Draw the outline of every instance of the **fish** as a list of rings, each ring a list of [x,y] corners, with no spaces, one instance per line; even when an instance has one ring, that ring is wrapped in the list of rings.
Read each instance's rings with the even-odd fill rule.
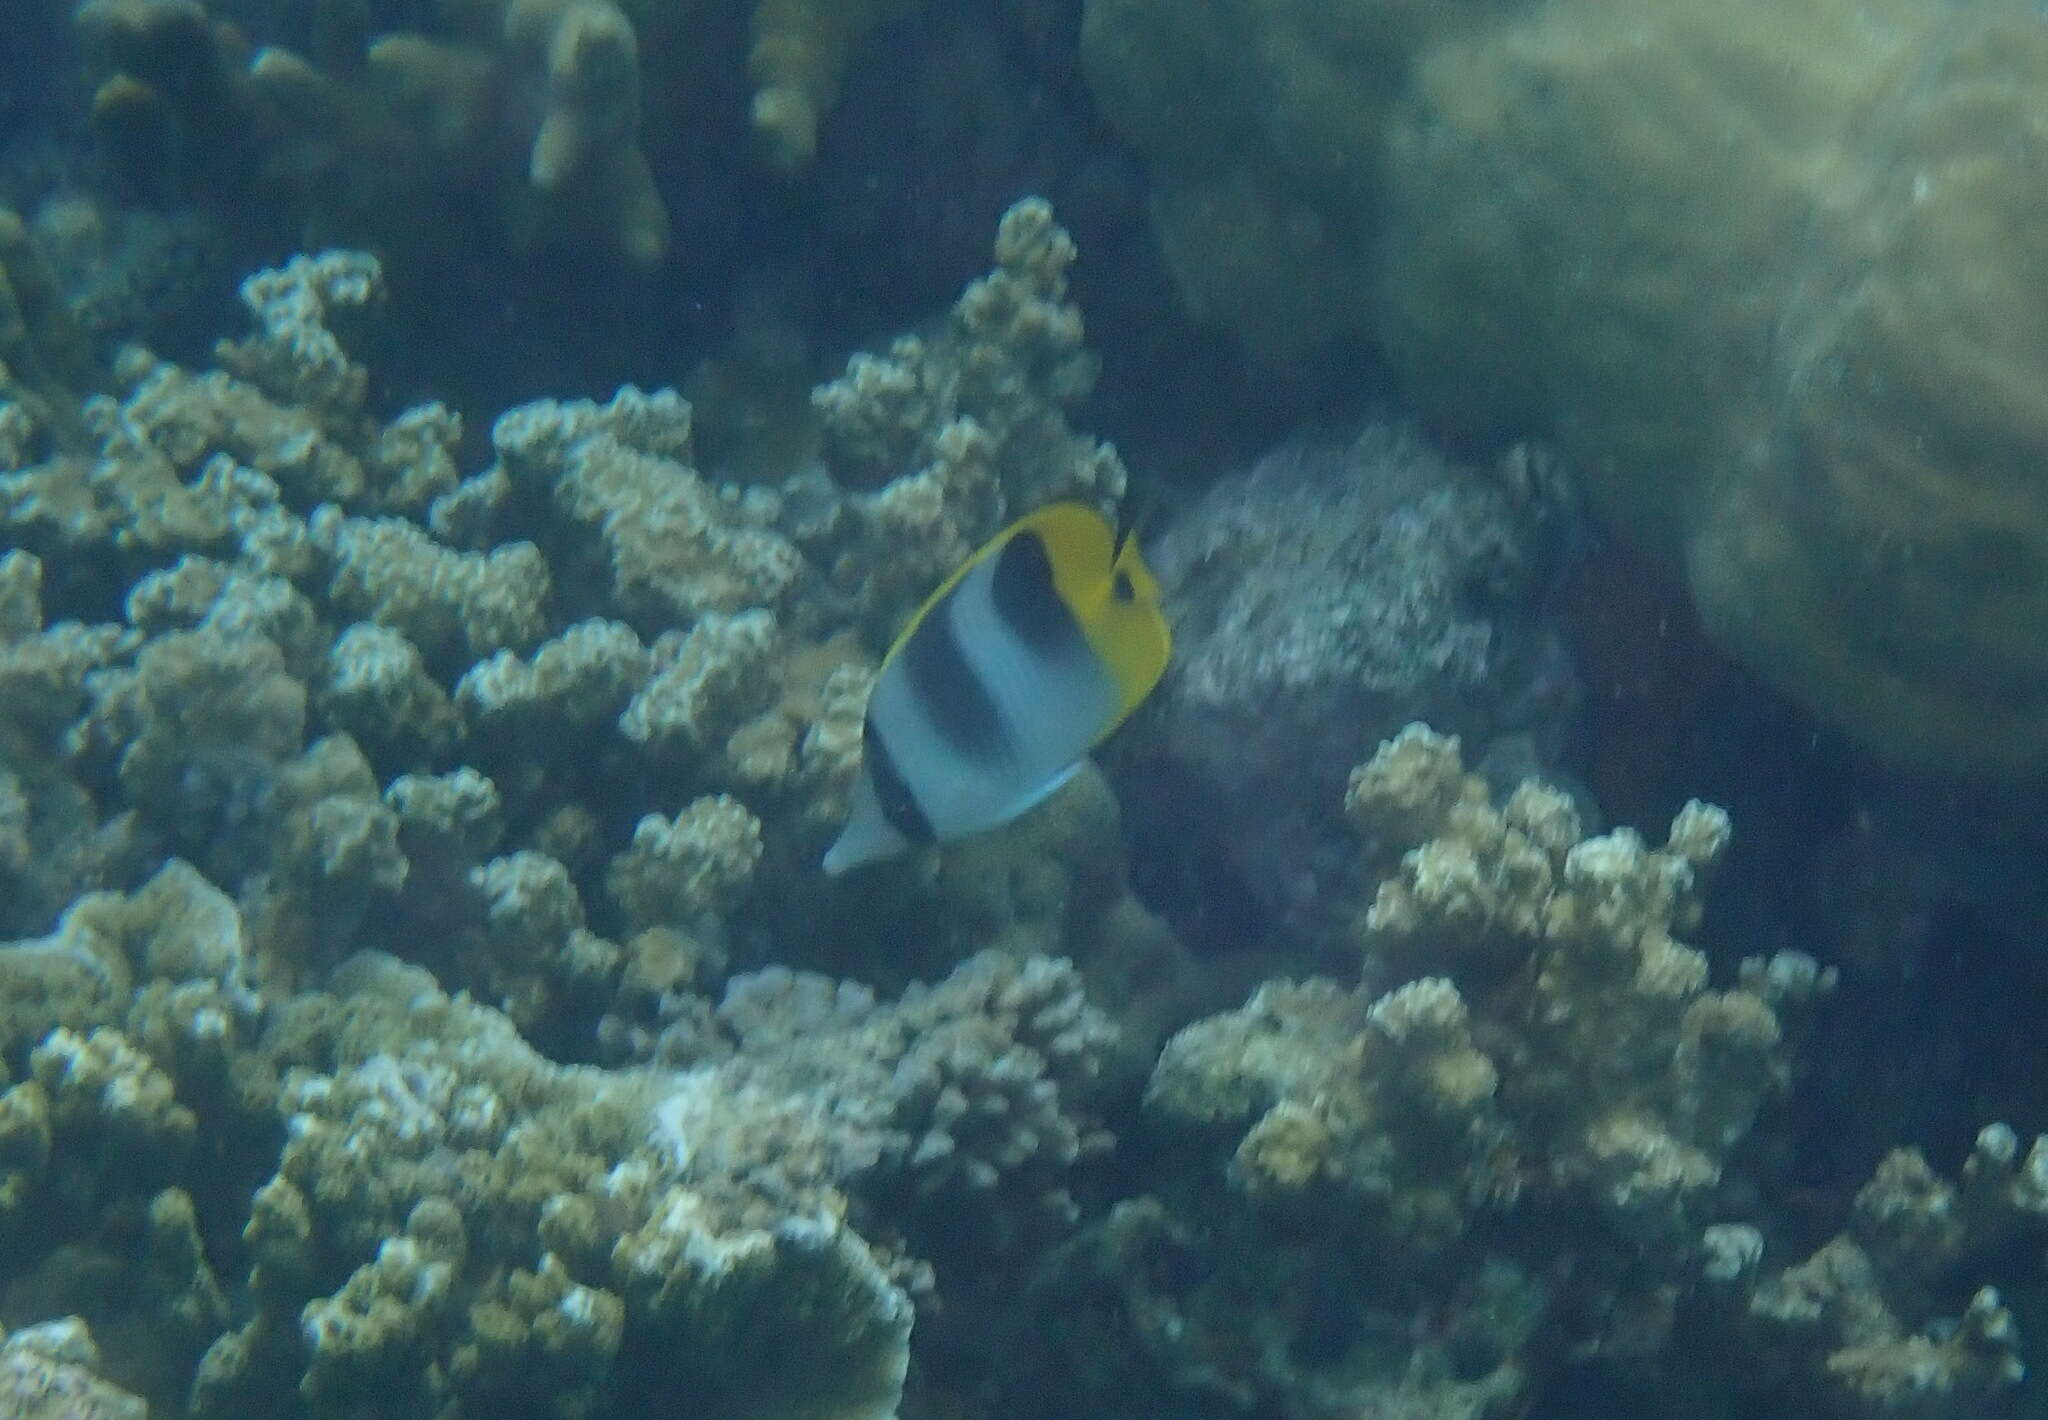
[[[1030,513],[998,533],[939,586],[902,629],[882,660],[864,717],[862,767],[845,827],[822,861],[828,876],[891,858],[916,846],[955,841],[1007,824],[1057,791],[1150,693],[1167,667],[1172,645],[1159,585],[1129,531],[1120,532],[1090,506],[1060,501]]]

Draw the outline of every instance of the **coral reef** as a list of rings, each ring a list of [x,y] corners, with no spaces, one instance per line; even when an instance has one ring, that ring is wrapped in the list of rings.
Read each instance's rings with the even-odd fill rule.
[[[86,898],[52,938],[0,948],[14,1011],[48,1030],[24,1057],[25,1035],[5,1055],[25,1077],[0,1098],[0,1244],[19,1260],[6,1306],[50,1299],[128,1318],[120,1363],[160,1394],[194,1363],[193,1415],[268,1413],[295,1391],[309,1414],[465,1414],[540,1385],[558,1406],[641,1405],[635,1398],[691,1393],[721,1413],[750,1416],[889,1415],[902,1382],[910,1303],[841,1218],[852,1186],[875,1216],[900,1191],[1005,1218],[1072,1222],[1061,1175],[1107,1141],[1085,1104],[1114,1035],[1066,964],[983,955],[937,986],[881,1007],[861,988],[777,970],[734,981],[708,1035],[673,1032],[649,1053],[689,1058],[690,1069],[603,1071],[547,1063],[493,1010],[444,996],[423,971],[380,956],[354,957],[318,991],[260,1005],[244,983],[243,927],[231,903],[187,867],[173,863],[139,893]],[[281,1134],[274,1174],[254,1190],[243,1230],[255,1310],[230,1328],[226,1294],[207,1265],[189,1192],[223,1156],[245,1170]],[[90,1293],[90,1278],[137,1268],[144,1294],[123,1303]],[[132,1202],[147,1201],[150,1243],[134,1262],[121,1245]],[[781,1334],[777,1347],[728,1347],[720,1336]]]
[[[100,606],[128,591],[119,574],[161,569],[173,554],[217,555],[239,549],[244,572],[303,579],[317,561],[303,515],[324,506],[325,551],[344,566],[334,574],[356,597],[372,601],[377,582],[347,575],[348,553],[368,535],[353,530],[367,519],[342,520],[337,503],[349,503],[365,513],[416,508],[454,481],[448,452],[460,430],[439,405],[418,406],[380,428],[364,414],[365,375],[343,352],[326,322],[376,301],[382,274],[374,259],[353,253],[297,260],[245,282],[241,297],[260,329],[246,340],[221,343],[217,353],[226,369],[198,375],[131,346],[119,354],[113,373],[122,395],[94,395],[82,405],[83,447],[53,449],[41,460],[23,460],[0,473],[0,512],[16,542],[44,554],[95,548],[111,554],[98,582],[62,585],[68,606]],[[196,564],[171,602],[202,595]],[[66,574],[82,579],[91,563],[67,558]],[[199,621],[206,608],[188,605],[180,614]]]
[[[766,498],[742,499],[707,485],[690,465],[690,409],[672,390],[649,395],[627,388],[605,406],[543,402],[506,413],[493,427],[493,442],[513,491],[546,487],[570,523],[588,530],[595,544],[587,552],[596,565],[610,567],[615,600],[628,612],[662,627],[687,622],[708,611],[729,613],[756,606],[775,608],[793,589],[803,568],[798,551],[774,526],[777,503]]]
[[[381,299],[376,261],[333,251],[257,274],[242,287],[252,326],[202,374],[131,348],[109,393],[85,401],[82,440],[44,440],[46,412],[23,405],[25,459],[0,474],[0,519],[17,545],[0,562],[0,876],[10,941],[0,949],[0,1310],[7,1325],[76,1312],[102,1340],[106,1377],[168,1414],[459,1416],[519,1407],[592,1416],[675,1404],[759,1419],[893,1416],[905,1383],[913,1297],[979,1295],[988,1263],[1072,1234],[1081,1211],[1071,1181],[1105,1153],[1104,1079],[1130,1073],[1123,1037],[1058,951],[1102,946],[1155,931],[1129,901],[1099,780],[1001,842],[899,872],[876,915],[831,933],[814,862],[857,760],[861,705],[876,644],[928,565],[906,510],[963,476],[946,439],[840,383],[819,396],[848,427],[889,428],[906,460],[877,483],[847,460],[744,490],[695,469],[689,406],[670,391],[523,407],[496,422],[491,467],[463,477],[458,419],[436,404],[377,419],[350,339]],[[1040,497],[1122,491],[1115,452],[1070,432],[1061,411],[1093,373],[1063,284],[1073,245],[1035,201],[1003,224],[997,272],[972,287],[940,336],[896,349],[976,453],[974,494],[931,510],[968,547]],[[823,944],[855,963],[907,925],[930,942],[903,960],[932,981],[886,1001],[852,981],[762,964]]]
[[[123,394],[86,401],[93,443],[0,473],[0,514],[25,551],[10,561],[7,659],[20,686],[7,711],[24,758],[10,783],[11,816],[78,821],[63,853],[9,852],[10,873],[71,875],[24,895],[21,929],[40,928],[124,843],[87,827],[95,799],[116,792],[141,812],[121,833],[192,857],[302,952],[316,922],[329,940],[312,957],[332,963],[380,906],[441,900],[436,964],[489,955],[482,858],[437,863],[415,885],[379,793],[397,772],[439,771],[468,760],[534,836],[511,846],[561,859],[604,923],[630,931],[733,904],[732,889],[687,890],[657,918],[646,892],[611,898],[601,868],[655,805],[628,791],[626,815],[591,821],[567,801],[589,789],[533,751],[569,741],[589,746],[595,772],[620,785],[651,763],[795,836],[768,856],[807,853],[837,815],[857,754],[861,651],[849,628],[878,644],[934,579],[1017,508],[1079,492],[1112,499],[1124,481],[1113,451],[1069,432],[1060,407],[1083,393],[1093,368],[1063,286],[1074,248],[1042,203],[1023,203],[1000,228],[997,272],[969,289],[940,337],[897,343],[892,364],[929,392],[929,406],[905,413],[856,371],[818,394],[836,428],[862,430],[896,473],[869,490],[844,494],[817,473],[745,490],[710,483],[693,467],[689,407],[671,392],[623,391],[606,405],[542,402],[507,413],[494,426],[495,465],[465,480],[453,460],[461,422],[439,405],[420,405],[382,423],[365,413],[366,374],[339,337],[380,299],[375,262],[343,252],[296,260],[243,285],[254,334],[219,345],[223,369],[201,375],[133,350],[118,362]],[[500,964],[489,999],[558,997],[561,990],[507,989]],[[872,477],[848,446],[830,465],[857,483]],[[499,532],[527,526],[550,504],[538,543]],[[90,620],[43,629],[50,610]],[[120,600],[127,626],[98,619]],[[529,931],[527,959],[549,955]]]
[[[128,1317],[119,1364],[161,1395],[191,1369],[195,1417],[303,1405],[308,1414],[471,1414],[538,1387],[559,1408],[634,1407],[683,1393],[736,1417],[891,1415],[903,1378],[910,1301],[843,1219],[852,1188],[872,1221],[916,1215],[907,1199],[944,1200],[931,1240],[948,1239],[962,1207],[986,1215],[996,1247],[1019,1226],[1066,1228],[1074,1218],[1062,1175],[1109,1141],[1086,1105],[1115,1034],[1067,964],[983,954],[937,985],[883,1006],[859,986],[776,970],[734,980],[714,1018],[687,1014],[646,1051],[690,1068],[600,1071],[544,1061],[498,1012],[441,994],[427,973],[384,956],[353,957],[318,991],[259,1005],[244,984],[243,927],[231,903],[180,863],[135,895],[86,898],[51,939],[0,947],[17,1012],[69,1018],[27,1051],[24,1080],[0,1097],[0,1247],[29,1258],[3,1304],[50,1300]],[[253,1312],[231,1321],[188,1193],[223,1156],[245,1170],[282,1136],[272,1175],[241,1202]],[[135,1270],[144,1293],[124,1303],[91,1294],[89,1278]],[[150,1242],[137,1262],[120,1245],[133,1201],[147,1200]],[[727,1345],[737,1335],[780,1336],[774,1347]]]
[[[1548,1135],[1548,1178],[1588,1187],[1616,1230],[1670,1238],[1690,1228],[1688,1196],[1717,1182],[1725,1152],[1748,1132],[1761,1102],[1782,1086],[1781,1027],[1773,1008],[1801,1001],[1832,984],[1811,959],[1793,954],[1745,964],[1743,984],[1728,991],[1706,990],[1707,959],[1674,936],[1698,926],[1700,880],[1724,852],[1730,833],[1725,813],[1694,801],[1675,817],[1664,849],[1652,851],[1627,828],[1581,841],[1577,813],[1559,792],[1529,780],[1495,810],[1481,784],[1460,771],[1455,743],[1410,727],[1355,773],[1345,806],[1356,821],[1430,835],[1406,851],[1359,923],[1366,951],[1413,959],[1418,950],[1475,983],[1519,972],[1510,990],[1523,1001],[1513,1035],[1492,1043],[1507,1066],[1501,1101]]]
[[[829,563],[836,588],[868,590],[871,633],[886,637],[932,585],[1002,526],[1028,510],[1066,497],[1108,506],[1123,496],[1128,475],[1115,449],[1069,429],[1063,410],[1089,394],[1098,363],[1086,346],[1080,313],[1068,298],[1068,276],[1077,251],[1043,200],[1025,200],[1005,213],[997,233],[995,270],[968,287],[937,334],[898,337],[883,355],[855,355],[843,375],[812,392],[830,468],[842,485],[866,491],[852,499],[854,517],[871,545],[893,549],[886,564],[854,551]]]
[[[696,800],[672,819],[648,814],[635,827],[631,848],[613,861],[608,873],[608,888],[631,924],[643,927],[665,924],[688,924],[706,916],[727,916],[744,896],[762,852],[760,822],[729,795]]]
[[[798,1196],[823,1184],[849,1186],[875,1214],[943,1230],[953,1230],[964,1208],[1003,1228],[1027,1229],[1038,1218],[1059,1228],[1073,1221],[1077,1210],[1062,1181],[1077,1162],[1108,1147],[1110,1136],[1088,1108],[1118,1037],[1113,1023],[1089,1003],[1071,963],[986,951],[929,988],[912,986],[897,1003],[878,1007],[871,993],[853,984],[778,968],[734,978],[717,1010],[715,1036],[688,1019],[650,1044],[657,1055],[725,1057],[713,1068],[699,1068],[663,1118],[665,1127],[690,1140],[693,1156],[741,1176],[774,1181],[777,1193]],[[944,1242],[955,1257],[1003,1246],[1003,1239]]]
[[[1345,778],[1351,737],[1268,798],[1322,796],[1351,856],[1318,892],[1328,976],[1264,980],[1185,948],[1135,897],[1116,796],[1092,770],[1006,830],[829,884],[815,866],[859,759],[863,699],[892,630],[950,567],[1020,511],[1065,496],[1114,510],[1127,480],[1117,452],[1066,423],[1097,373],[1067,288],[1076,251],[1041,201],[1003,219],[991,271],[925,331],[858,358],[811,394],[817,457],[797,471],[706,457],[687,401],[667,390],[523,404],[470,446],[445,406],[384,410],[358,341],[382,300],[378,262],[346,251],[297,258],[243,285],[250,327],[203,372],[129,347],[67,426],[51,394],[0,406],[0,1028],[0,1404],[122,1416],[432,1417],[690,1413],[790,1420],[1027,1413],[1501,1416],[1574,1365],[1686,1373],[1700,1413],[1989,1414],[2012,1399],[2037,1288],[2008,1259],[2040,1232],[2047,1149],[1993,1126],[1951,1185],[1905,1150],[1821,1228],[1781,1206],[1773,1105],[1827,971],[1793,951],[1712,972],[1701,895],[1730,838],[1725,814],[1690,803],[1655,847],[1625,828],[1592,836],[1572,795],[1519,775],[1563,704],[1539,633],[1501,609],[1545,575],[1551,465],[1525,454],[1489,478],[1451,472],[1384,430],[1327,462],[1402,470],[1335,497],[1308,453],[1277,459],[1180,532],[1188,706],[1305,703],[1289,725],[1437,712],[1505,747],[1468,769],[1454,740],[1411,727]],[[484,5],[458,44],[490,49],[513,21],[549,96],[517,143],[525,183],[578,186],[626,132],[633,92],[587,85],[653,32],[652,8]],[[180,25],[200,69],[236,38],[194,4],[96,0],[86,25]],[[781,76],[818,106],[871,9],[851,12],[821,67]]]
[[[133,649],[133,635],[113,627],[85,627],[73,622],[46,629],[42,605],[43,562],[30,553],[18,549],[0,556],[0,589],[4,589],[5,617],[0,619],[0,888],[0,931],[27,932],[48,924],[59,910],[124,856],[127,827],[104,821],[92,792],[59,768],[62,740],[88,704],[87,680]]]

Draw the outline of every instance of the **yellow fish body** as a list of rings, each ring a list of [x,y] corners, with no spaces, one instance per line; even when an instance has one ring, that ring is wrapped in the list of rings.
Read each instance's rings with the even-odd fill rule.
[[[967,560],[910,619],[884,658],[865,714],[863,767],[847,826],[823,859],[826,872],[835,875],[924,843],[951,841],[1005,824],[1053,793],[1153,689],[1165,668],[1171,647],[1158,584],[1131,537],[1119,538],[1099,513],[1068,501],[1045,507],[1013,523]]]

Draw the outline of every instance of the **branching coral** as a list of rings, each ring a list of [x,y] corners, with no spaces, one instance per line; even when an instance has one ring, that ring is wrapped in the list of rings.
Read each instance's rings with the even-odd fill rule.
[[[699,1061],[662,1108],[663,1134],[688,1155],[689,1176],[743,1178],[776,1199],[803,1198],[827,1187],[846,1191],[854,1224],[869,1232],[897,1236],[922,1260],[904,1274],[961,1302],[1003,1305],[985,1270],[1001,1259],[1012,1265],[1073,1229],[1080,1212],[1070,1181],[1113,1142],[1097,1110],[1120,1032],[1088,998],[1071,963],[985,951],[929,987],[913,985],[896,1002],[879,1002],[865,987],[777,967],[733,979],[713,1017],[682,1011],[645,1047],[673,1059]]]
[[[259,175],[293,193],[303,208],[336,229],[423,237],[420,209],[448,211],[479,187],[499,204],[510,230],[596,239],[629,263],[652,265],[665,254],[669,219],[638,143],[640,67],[634,27],[610,0],[504,0],[486,7],[447,5],[450,34],[437,38],[401,32],[365,45],[333,72],[286,47],[255,48],[238,28],[193,0],[90,0],[76,14],[95,77],[94,118],[111,149],[141,176],[154,167],[230,189],[255,187]],[[523,146],[515,164],[503,160],[508,138]],[[507,92],[532,96],[531,104],[503,105]]]
[[[2025,1375],[2018,1329],[1997,1288],[1961,1281],[1975,1267],[1995,1268],[2018,1240],[2039,1236],[2048,1217],[2048,1141],[2037,1140],[2023,1159],[2016,1136],[2003,1124],[1981,1130],[1958,1186],[1938,1177],[1916,1150],[1889,1154],[1854,1199],[1848,1227],[1803,1261],[1773,1273],[1750,1274],[1763,1239],[1741,1273],[1720,1279],[1736,1292],[1724,1317],[1736,1340],[1766,1364],[1752,1382],[1780,1388],[1809,1385],[1846,1414],[1896,1416],[1971,1416],[2004,1413],[2010,1393]],[[1960,1303],[1960,1315],[1939,1315]]]
[[[1625,832],[1583,840],[1568,799],[1528,782],[1501,808],[1458,761],[1456,743],[1411,726],[1354,774],[1347,808],[1392,872],[1360,926],[1368,953],[1451,971],[1477,994],[1431,975],[1379,996],[1319,982],[1267,984],[1244,1009],[1188,1026],[1159,1057],[1147,1105],[1201,1148],[1222,1145],[1230,1157],[1205,1189],[1173,1190],[1166,1204],[1129,1205],[1099,1240],[1115,1256],[1163,1251],[1200,1257],[1185,1268],[1126,1275],[1142,1336],[1178,1382],[1307,1415],[1339,1396],[1355,1407],[1414,1402],[1416,1377],[1446,1414],[1486,1413],[1553,1363],[1535,1327],[1546,1308],[1566,1306],[1544,1277],[1552,1263],[1538,1218],[1574,1221],[1572,1290],[1614,1333],[1586,1344],[1623,1344],[1622,1334],[1665,1309],[1658,1296],[1689,1279],[1702,1230],[1719,1210],[1722,1170],[1786,1068],[1781,1012],[1827,985],[1809,960],[1787,955],[1726,990],[1708,989],[1705,957],[1674,937],[1697,921],[1697,880],[1727,842],[1726,817],[1695,803],[1680,814],[1662,851]],[[1277,1339],[1220,1368],[1213,1358],[1231,1326],[1263,1327]],[[1439,1333],[1411,1310],[1447,1296],[1471,1299],[1458,1326]],[[1222,1229],[1225,1241],[1207,1242],[1183,1228]]]
[[[774,165],[791,171],[807,167],[815,156],[821,122],[838,98],[839,80],[854,48],[868,32],[911,5],[914,0],[756,0],[752,15],[752,45],[748,62],[749,77],[756,86],[749,116]]]
[[[273,43],[256,45],[215,0],[88,0],[74,12],[92,83],[95,127],[122,168],[151,191],[179,183],[285,203],[284,217],[310,221],[334,239],[415,245],[446,241],[444,229],[471,230],[470,207],[495,212],[500,234],[517,244],[554,243],[580,259],[653,269],[668,255],[672,219],[649,156],[679,146],[674,131],[699,116],[685,107],[684,95],[718,89],[735,8],[692,0],[436,0],[407,14],[418,27],[374,35],[369,7],[321,7],[313,20],[261,15]],[[755,0],[746,68],[753,87],[750,118],[770,165],[793,172],[809,165],[844,71],[862,40],[909,0]]]
[[[1672,1239],[1692,1227],[1687,1200],[1717,1182],[1721,1157],[1748,1131],[1760,1103],[1782,1085],[1781,1027],[1773,1008],[1827,986],[1810,961],[1794,957],[1754,969],[1735,990],[1708,990],[1706,957],[1675,937],[1698,923],[1700,879],[1725,850],[1730,828],[1722,811],[1693,802],[1675,817],[1665,848],[1652,852],[1628,829],[1580,841],[1577,816],[1563,794],[1527,782],[1497,811],[1457,763],[1456,745],[1412,726],[1355,774],[1346,808],[1367,823],[1387,801],[1406,832],[1430,835],[1405,853],[1362,921],[1366,945],[1442,951],[1480,971],[1511,967],[1526,1003],[1499,1024],[1504,1100],[1544,1142],[1552,1181],[1588,1187],[1615,1227]]]
[[[1025,200],[1005,214],[997,237],[995,271],[969,286],[937,336],[898,338],[883,355],[856,355],[841,377],[816,389],[812,401],[824,425],[827,457],[836,476],[850,487],[875,490],[854,500],[870,546],[854,549],[831,568],[836,582],[859,584],[893,624],[921,594],[1010,518],[1061,497],[1109,504],[1122,496],[1128,476],[1113,448],[1070,431],[1062,410],[1092,388],[1097,362],[1084,346],[1081,316],[1068,297],[1068,273],[1077,251],[1043,200]],[[893,549],[886,562],[872,560],[879,547]]]
[[[453,1415],[514,1404],[596,1416],[676,1403],[761,1419],[889,1416],[903,1389],[911,1294],[993,1304],[991,1260],[1019,1265],[1080,1222],[1078,1178],[1108,1150],[1103,1081],[1132,1075],[1123,1037],[1058,953],[1158,940],[1125,884],[1113,801],[1090,777],[1034,821],[878,884],[875,912],[829,915],[814,855],[854,771],[875,641],[938,570],[920,536],[964,548],[1040,497],[1120,493],[1122,466],[1061,414],[1093,371],[1063,285],[1073,246],[1038,202],[1004,223],[997,273],[974,285],[913,365],[949,435],[834,389],[835,419],[889,432],[910,462],[885,471],[838,464],[751,488],[719,484],[694,465],[688,405],[670,391],[513,410],[495,426],[496,465],[463,478],[457,418],[431,403],[382,420],[349,337],[378,301],[377,264],[344,252],[300,259],[245,284],[252,331],[199,373],[130,350],[82,420],[91,440],[0,476],[0,522],[22,545],[0,561],[0,874],[25,937],[0,955],[0,1255],[54,1313],[68,1276],[104,1281],[113,1373],[192,1415]],[[762,962],[876,950],[873,974],[934,980],[885,1000],[864,986]],[[902,519],[966,465],[985,494]]]
[[[911,1311],[858,1238],[828,1216],[826,1196],[774,1205],[754,1195],[743,1175],[686,1170],[692,1152],[665,1119],[678,1082],[667,1076],[554,1067],[530,1051],[501,1015],[440,995],[424,974],[389,961],[359,960],[339,981],[340,999],[302,999],[295,1028],[331,1038],[324,1072],[292,1074],[282,1101],[293,1123],[275,1178],[260,1191],[249,1235],[261,1265],[257,1315],[216,1343],[199,1369],[194,1414],[228,1415],[295,1387],[311,1415],[346,1415],[373,1396],[384,1415],[442,1415],[538,1390],[554,1407],[635,1406],[678,1397],[749,1420],[806,1416],[886,1416],[900,1395]],[[767,1348],[734,1344],[745,1335],[782,1338]]]
[[[648,395],[629,387],[607,404],[538,402],[502,416],[493,429],[493,441],[515,487],[545,486],[573,524],[590,528],[612,573],[615,596],[625,609],[664,624],[686,623],[707,612],[732,612],[755,606],[776,606],[795,589],[803,566],[797,550],[773,527],[773,503],[745,500],[708,486],[690,465],[690,410],[671,390]]]

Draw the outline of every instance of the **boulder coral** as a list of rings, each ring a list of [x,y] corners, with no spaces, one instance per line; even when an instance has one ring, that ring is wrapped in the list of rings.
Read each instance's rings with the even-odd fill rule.
[[[1611,525],[1661,555],[1688,584],[1710,634],[1785,690],[1903,761],[1995,773],[2048,767],[2048,663],[2034,630],[2048,613],[2048,431],[2038,395],[2048,377],[2048,212],[2035,175],[2048,149],[2048,28],[2032,5],[1854,4],[1823,0],[1705,12],[1676,1],[1562,0],[1488,33],[1435,47],[1392,123],[1379,307],[1387,344],[1418,398],[1439,417],[1556,430]]]
[[[1089,0],[1082,50],[1098,101],[1150,161],[1152,219],[1189,308],[1276,364],[1309,359],[1341,341],[1374,341],[1428,421],[1480,438],[1552,437],[1572,460],[1603,519],[1688,587],[1711,638],[1779,688],[1904,764],[1993,775],[2048,768],[2048,660],[2032,630],[2048,611],[2048,432],[2037,395],[2048,376],[2048,231],[2037,173],[2048,145],[2048,25],[2022,0],[1986,4],[1751,0],[1707,10],[1676,0],[1410,5],[1397,0],[1264,4]]]

